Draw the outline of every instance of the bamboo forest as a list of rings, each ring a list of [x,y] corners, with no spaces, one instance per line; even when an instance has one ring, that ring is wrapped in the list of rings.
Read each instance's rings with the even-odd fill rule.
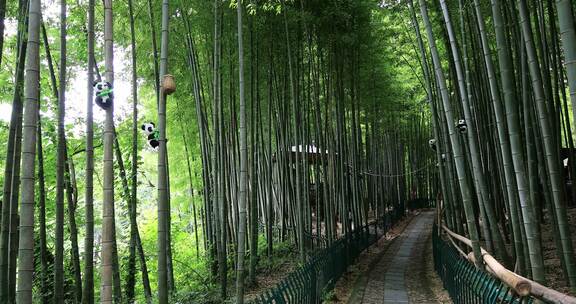
[[[59,303],[224,303],[249,304],[386,303],[576,303],[576,0],[0,0],[0,186],[0,304]]]

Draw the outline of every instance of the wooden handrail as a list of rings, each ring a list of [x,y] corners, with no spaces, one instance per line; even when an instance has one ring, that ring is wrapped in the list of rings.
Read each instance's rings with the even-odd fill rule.
[[[526,296],[530,295],[534,297],[550,303],[565,304],[576,304],[576,298],[570,296],[544,286],[538,283],[517,274],[507,269],[483,248],[481,248],[482,257],[486,266],[486,270],[503,282],[521,296]],[[452,231],[444,225],[442,225],[442,229],[452,238],[456,239],[471,248],[472,244],[470,240]],[[475,262],[473,254],[471,253],[465,256],[473,263]]]

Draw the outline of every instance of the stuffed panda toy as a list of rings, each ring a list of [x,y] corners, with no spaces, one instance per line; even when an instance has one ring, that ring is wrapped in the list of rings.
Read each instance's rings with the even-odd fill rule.
[[[113,89],[111,83],[103,81],[102,81],[94,83],[94,87],[96,96],[95,100],[97,105],[101,107],[102,109],[106,109],[111,107],[113,100]]]
[[[436,146],[436,139],[430,139],[428,143],[429,143],[430,148],[434,151],[436,151],[437,147]]]
[[[456,126],[459,130],[459,132],[463,134],[467,132],[467,126],[466,121],[465,119],[461,119],[457,122]]]
[[[151,148],[155,150],[157,150],[157,149],[159,145],[159,131],[155,128],[155,124],[152,122],[147,122],[149,123],[144,123],[141,127],[141,128],[147,136],[148,143]]]

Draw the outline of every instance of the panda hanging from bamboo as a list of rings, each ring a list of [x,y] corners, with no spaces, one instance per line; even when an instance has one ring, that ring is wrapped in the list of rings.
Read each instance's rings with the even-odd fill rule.
[[[468,129],[467,123],[465,119],[459,119],[457,123],[455,125],[458,130],[461,134],[465,134],[467,131],[467,127]]]
[[[105,110],[112,106],[114,97],[112,84],[110,82],[102,81],[94,82],[95,101],[98,106]]]
[[[428,142],[430,148],[434,151],[436,151],[437,147],[436,144],[436,140],[434,137],[432,140],[431,138]]]
[[[147,139],[149,147],[155,151],[157,151],[159,146],[159,139],[160,135],[158,130],[153,122],[148,122],[143,124],[142,124],[141,128],[147,137]]]
[[[101,108],[105,110],[112,106],[114,97],[112,83],[104,81],[99,81],[94,83],[95,103]],[[154,123],[149,121],[148,123],[144,123],[141,127],[147,137],[148,146],[153,150],[157,152],[159,145],[159,132]]]
[[[160,145],[160,132],[156,127],[155,123],[151,122],[147,122],[142,125],[141,128],[147,137],[148,145],[152,150],[157,151]],[[176,89],[176,85],[173,76],[169,74],[163,76],[162,85],[162,94],[166,96],[174,93]],[[165,142],[169,142],[167,138],[165,138]]]

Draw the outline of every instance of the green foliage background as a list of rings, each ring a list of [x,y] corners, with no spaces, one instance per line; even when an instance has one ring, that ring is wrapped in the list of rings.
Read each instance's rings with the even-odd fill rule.
[[[297,28],[301,19],[317,33],[318,46],[359,50],[359,98],[363,110],[361,120],[363,126],[375,119],[392,130],[400,124],[407,124],[427,110],[423,101],[425,94],[422,88],[419,61],[413,41],[407,8],[403,5],[386,6],[376,0],[312,0],[306,12],[300,12],[298,2],[288,1],[288,18],[291,28]],[[184,38],[185,31],[180,16],[184,11],[189,15],[200,59],[201,77],[209,84],[213,26],[212,2],[203,0],[171,1],[172,18],[170,34],[169,69],[177,81],[177,92],[169,99],[167,130],[170,172],[173,259],[176,284],[180,294],[175,296],[202,302],[211,302],[216,282],[212,281],[205,251],[196,252],[193,225],[192,204],[199,212],[202,208],[202,168],[199,138],[191,82],[191,74],[188,68]],[[138,221],[153,290],[156,285],[156,187],[157,154],[147,148],[145,138],[142,134],[139,138],[139,154]],[[156,121],[156,106],[151,31],[146,0],[137,0],[135,4],[135,14],[140,122]],[[56,101],[52,94],[46,59],[42,50],[41,105],[47,193],[47,228],[49,251],[53,251],[56,151]],[[247,4],[250,19],[253,23],[253,33],[261,47],[272,44],[276,58],[285,58],[285,45],[277,41],[283,30],[280,1],[255,1]],[[87,0],[68,2],[68,49],[69,83],[85,74],[87,57],[86,44]],[[66,124],[68,145],[76,170],[79,198],[76,214],[81,253],[84,239],[84,119],[80,118]],[[118,71],[117,77],[130,80],[130,37],[127,1],[114,1],[114,37],[116,50],[122,50],[126,58],[115,58],[124,62],[125,70]],[[13,91],[16,40],[14,34],[6,37],[0,76],[0,102],[2,106],[11,104]],[[121,182],[118,175],[115,182],[118,249],[124,277],[129,243],[129,225],[127,204],[122,197]],[[237,65],[235,42],[235,2],[228,5],[224,13],[224,78],[235,77]],[[95,125],[95,223],[97,239],[100,233],[102,206],[102,122]],[[129,174],[132,138],[130,108],[116,111],[116,128],[124,162]],[[59,21],[55,14],[44,16],[54,63],[59,61]],[[101,3],[97,0],[96,23],[96,54],[99,70],[103,73],[103,12]],[[183,136],[187,137],[192,167],[193,190],[189,187]],[[160,1],[153,1],[154,25],[159,34]],[[6,143],[8,139],[8,121],[1,120],[0,125],[0,142]],[[9,1],[7,22],[15,25],[16,2]],[[65,246],[67,277],[72,279],[70,261],[70,244],[66,239]],[[280,260],[293,259],[283,248],[290,248],[290,244],[277,244]],[[260,268],[277,267],[280,263],[263,257]],[[43,4],[47,12],[56,11],[57,1],[46,0]],[[144,300],[139,273],[137,273],[137,293],[139,302]],[[84,105],[86,100],[68,100],[69,104]],[[6,155],[6,144],[0,146],[0,155]],[[229,81],[224,81],[225,91],[231,90]],[[211,101],[208,84],[206,89],[207,102]],[[0,157],[0,167],[4,167],[6,160]],[[71,282],[67,282],[67,293],[71,292]],[[201,248],[203,235],[201,228],[199,234]],[[247,50],[247,63],[253,54]],[[80,89],[68,86],[68,92]],[[100,246],[97,241],[95,249],[98,254]],[[264,104],[263,114],[269,105]],[[130,90],[116,87],[115,90]],[[99,284],[97,274],[95,286]]]

